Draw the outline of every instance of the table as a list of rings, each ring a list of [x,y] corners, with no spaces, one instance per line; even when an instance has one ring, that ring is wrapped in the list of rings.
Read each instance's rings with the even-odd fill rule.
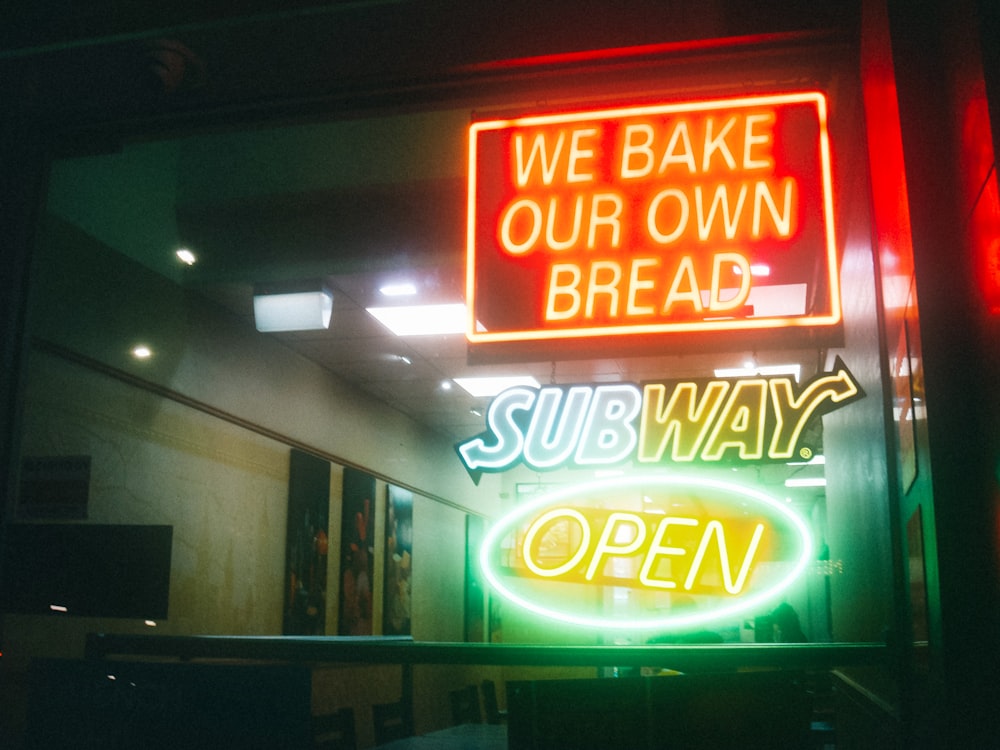
[[[503,724],[462,724],[421,735],[413,736],[391,742],[378,746],[375,750],[507,750],[507,727]]]

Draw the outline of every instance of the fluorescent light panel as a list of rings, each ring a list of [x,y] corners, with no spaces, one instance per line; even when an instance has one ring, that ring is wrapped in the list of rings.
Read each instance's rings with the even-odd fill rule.
[[[367,311],[394,334],[400,336],[437,335],[464,333],[466,324],[466,306],[462,303],[451,304],[368,307]]]
[[[770,276],[770,266],[761,263],[759,264],[751,264],[750,269],[752,276],[764,276],[762,277]],[[733,269],[735,275],[742,275],[743,272],[741,267],[735,266]]]
[[[751,376],[770,376],[791,375],[797,383],[801,373],[801,366],[797,364],[789,364],[787,365],[780,365],[753,367],[723,368],[718,368],[714,370],[715,376],[721,378]]]
[[[825,456],[821,454],[813,456],[809,461],[789,462],[788,461],[788,465],[793,466],[818,465],[825,465]]]
[[[275,294],[255,294],[254,299],[254,316],[257,330],[263,332],[272,332],[314,330],[325,329],[329,327],[332,311],[333,296],[329,290],[325,288],[307,291]]]
[[[417,289],[414,283],[410,282],[397,282],[383,285],[379,289],[381,294],[388,297],[411,296],[417,294]]]
[[[818,477],[820,478],[792,478],[785,480],[785,487],[826,487],[826,482],[825,478]]]
[[[539,387],[538,380],[531,376],[518,375],[516,376],[492,376],[455,378],[454,382],[474,397],[492,397],[511,387],[522,386]]]

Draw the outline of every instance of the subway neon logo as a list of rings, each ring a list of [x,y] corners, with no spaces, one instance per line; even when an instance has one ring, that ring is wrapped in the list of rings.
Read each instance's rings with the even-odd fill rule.
[[[810,425],[822,415],[864,396],[863,391],[839,357],[832,371],[818,374],[800,387],[791,377],[751,377],[690,381],[512,387],[493,399],[486,415],[486,431],[456,446],[458,455],[475,482],[484,472],[501,472],[522,464],[537,472],[564,468],[600,468],[631,462],[639,465],[779,461],[809,458],[815,449],[808,439]]]

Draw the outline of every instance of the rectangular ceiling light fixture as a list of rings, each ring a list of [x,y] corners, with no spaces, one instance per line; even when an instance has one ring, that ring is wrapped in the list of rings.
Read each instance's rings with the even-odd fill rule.
[[[775,377],[785,375],[790,376],[798,383],[801,373],[801,365],[795,364],[788,364],[786,365],[756,366],[749,365],[744,367],[724,368],[716,368],[714,371],[715,376],[719,378],[727,378],[752,376]]]
[[[261,332],[280,332],[328,329],[331,320],[333,296],[329,289],[317,284],[315,288],[271,293],[262,290],[254,291],[254,314],[256,329]]]
[[[492,376],[455,378],[454,382],[474,397],[492,397],[511,387],[520,386],[539,387],[539,383],[535,377],[523,375],[516,375],[512,376]]]
[[[366,308],[370,314],[397,336],[444,335],[464,333],[466,325],[466,306],[462,303],[452,303],[448,304],[387,306]]]
[[[804,478],[790,478],[785,480],[785,487],[826,487],[826,482],[825,478],[819,477],[806,477]]]

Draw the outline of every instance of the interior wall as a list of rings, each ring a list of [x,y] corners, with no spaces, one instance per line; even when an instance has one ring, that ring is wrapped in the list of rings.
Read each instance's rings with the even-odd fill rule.
[[[36,351],[32,354],[23,446],[25,456],[90,455],[92,467],[87,523],[164,524],[175,526],[169,620],[157,624],[157,634],[280,634],[283,599],[284,550],[288,491],[289,446],[50,354]],[[416,494],[414,512],[414,566],[412,612],[416,639],[462,641],[466,512]],[[336,634],[336,583],[339,579],[340,467],[332,464],[330,515],[330,596],[327,631]],[[87,623],[74,639],[59,638],[60,647],[82,653],[82,635],[93,630],[120,630],[123,623]],[[374,508],[376,519],[385,515],[385,484],[380,481]],[[384,525],[378,525],[374,540],[376,562],[384,555]],[[374,603],[381,605],[381,587],[374,591]],[[16,504],[7,510],[17,518]],[[373,614],[380,623],[378,605]]]
[[[172,393],[337,462],[356,465],[433,498],[447,500],[488,516],[497,498],[489,478],[476,487],[457,460],[449,440],[361,392],[347,386],[322,368],[255,330],[250,322],[207,302],[163,276],[118,253],[72,224],[49,214],[36,264],[29,328],[34,339],[66,349]],[[132,346],[143,341],[156,351],[151,359],[139,362],[129,354]],[[63,300],[72,300],[72,315],[67,315]]]
[[[331,531],[340,524],[338,460],[415,490],[414,636],[428,640],[461,640],[465,542],[463,506],[481,513],[495,496],[488,481],[478,488],[470,482],[447,441],[346,386],[265,337],[244,331],[236,320],[180,292],[172,282],[131,262],[71,225],[52,218],[39,257],[31,330],[36,343],[26,375],[24,456],[89,455],[93,459],[88,522],[174,525],[174,540],[169,619],[157,625],[157,633],[279,634],[281,630],[289,450],[283,436],[331,460]],[[144,629],[141,623],[65,620],[73,625],[54,625],[50,618],[6,618],[6,660],[19,654],[80,655],[86,631]],[[156,349],[147,364],[128,360],[134,330]],[[331,533],[330,590],[336,592],[339,537]],[[72,298],[74,315],[54,301]],[[384,483],[380,481],[380,515],[384,513]],[[328,618],[328,632],[336,632],[336,620]],[[16,519],[13,497],[6,511]]]
[[[412,598],[413,638],[419,641],[439,640],[458,642],[464,639],[463,611],[465,576],[465,512],[416,496],[414,511],[414,534]],[[444,610],[458,615],[441,618]]]
[[[156,634],[277,634],[281,629],[289,454],[287,446],[54,356],[35,351],[30,360],[23,447],[25,456],[87,455],[92,458],[87,523],[138,524],[166,524],[174,527],[168,620],[156,624]],[[57,647],[81,653],[83,630],[59,639]],[[119,630],[124,623],[80,623],[91,630]]]

